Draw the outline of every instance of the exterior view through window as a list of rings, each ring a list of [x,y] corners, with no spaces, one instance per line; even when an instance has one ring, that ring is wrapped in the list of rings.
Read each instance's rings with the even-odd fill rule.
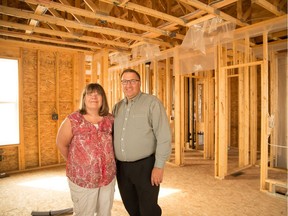
[[[19,144],[19,115],[18,92],[18,60],[6,59],[0,58],[0,117],[0,146],[3,145]]]

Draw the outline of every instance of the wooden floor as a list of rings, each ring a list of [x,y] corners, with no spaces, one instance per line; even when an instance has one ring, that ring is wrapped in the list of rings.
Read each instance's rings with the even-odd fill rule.
[[[190,156],[185,159],[187,165],[179,167],[167,162],[164,177],[164,181],[161,186],[159,202],[163,211],[163,216],[259,216],[287,216],[287,195],[274,195],[259,191],[259,180],[260,172],[259,167],[252,167],[242,171],[240,175],[232,175],[223,180],[214,179],[214,168],[213,161],[204,160],[196,154],[190,152]],[[64,167],[60,167],[11,175],[8,177],[0,178],[0,216],[27,216],[36,211],[53,211],[72,208]],[[112,216],[127,216],[119,195],[117,187],[116,186],[115,200],[112,212]]]

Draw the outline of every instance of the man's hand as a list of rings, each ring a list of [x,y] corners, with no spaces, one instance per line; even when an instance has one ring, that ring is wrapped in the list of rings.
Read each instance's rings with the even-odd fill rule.
[[[159,186],[163,179],[164,168],[161,169],[161,168],[154,167],[152,171],[151,178],[151,182],[152,186],[157,185],[155,186]]]

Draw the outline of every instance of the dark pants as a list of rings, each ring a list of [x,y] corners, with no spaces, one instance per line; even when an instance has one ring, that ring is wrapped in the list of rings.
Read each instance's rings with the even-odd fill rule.
[[[151,186],[151,175],[155,160],[155,156],[154,155],[147,158],[134,162],[125,162],[117,161],[117,181],[121,197],[125,207],[128,212],[130,216],[160,216],[162,212],[160,207],[158,204],[158,197],[160,186]]]

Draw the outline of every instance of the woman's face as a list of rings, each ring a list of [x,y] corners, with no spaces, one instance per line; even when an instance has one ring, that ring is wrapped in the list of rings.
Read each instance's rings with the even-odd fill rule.
[[[90,92],[86,94],[85,99],[85,104],[87,108],[100,110],[100,109],[102,105],[102,95],[100,94],[95,90],[95,91]]]
[[[138,77],[135,73],[131,72],[127,72],[123,74],[121,81],[122,85],[122,89],[125,96],[129,99],[131,99],[135,97],[140,91],[141,83]]]

